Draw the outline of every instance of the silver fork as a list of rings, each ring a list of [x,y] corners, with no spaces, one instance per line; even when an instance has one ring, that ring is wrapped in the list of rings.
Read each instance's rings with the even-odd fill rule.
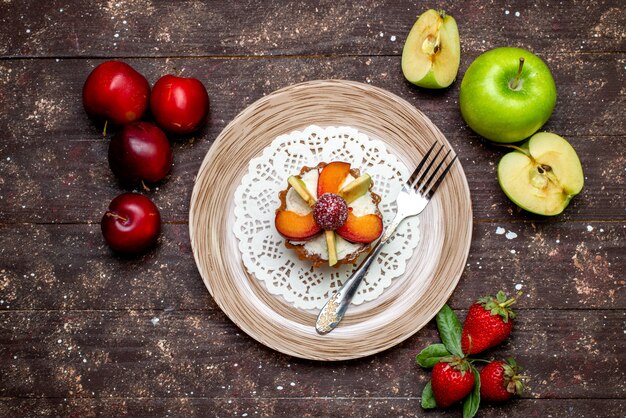
[[[441,145],[424,170],[422,170],[426,164],[430,156],[439,144],[435,142],[420,162],[408,180],[403,186],[397,198],[397,213],[393,220],[371,252],[360,264],[353,274],[327,302],[318,315],[316,323],[316,331],[321,335],[329,333],[340,323],[352,299],[372,262],[376,259],[383,246],[394,233],[396,229],[404,219],[420,214],[425,208],[440,184],[451,168],[457,157],[456,155],[445,167],[442,172],[438,174],[451,151],[447,150],[442,158],[438,158],[445,147]],[[433,166],[438,159],[440,160],[433,170]]]

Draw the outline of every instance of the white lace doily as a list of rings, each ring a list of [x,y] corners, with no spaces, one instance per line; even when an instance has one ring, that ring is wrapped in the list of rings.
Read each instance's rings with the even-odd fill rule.
[[[303,166],[315,166],[320,162],[345,161],[372,177],[374,184],[373,191],[383,198],[379,205],[385,227],[391,222],[396,210],[395,201],[402,184],[408,177],[408,170],[395,156],[389,153],[381,141],[375,140],[351,127],[320,127],[312,125],[303,130],[279,136],[266,148],[261,156],[250,161],[248,171],[235,193],[235,212],[236,218],[234,229],[245,266],[250,273],[263,282],[270,293],[280,296],[300,309],[319,309],[351,274],[356,266],[342,265],[337,268],[325,266],[314,269],[308,260],[299,260],[295,252],[285,246],[284,239],[277,231],[274,224],[275,212],[280,205],[279,192],[288,186],[287,179],[290,175],[297,174]],[[352,302],[358,304],[375,299],[391,284],[392,280],[404,273],[407,259],[411,256],[419,240],[419,222],[416,216],[405,221],[383,248],[377,261],[373,263]]]

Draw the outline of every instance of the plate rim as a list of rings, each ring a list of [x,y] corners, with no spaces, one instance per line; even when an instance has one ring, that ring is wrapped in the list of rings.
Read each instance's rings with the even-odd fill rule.
[[[419,325],[415,327],[409,332],[391,338],[388,343],[371,351],[363,350],[359,352],[349,354],[336,353],[332,355],[317,355],[289,350],[252,332],[247,323],[240,323],[238,316],[233,314],[230,310],[216,294],[210,282],[209,273],[205,271],[200,260],[201,255],[194,239],[196,226],[194,216],[200,185],[199,179],[202,173],[219,152],[227,134],[252,109],[258,109],[265,103],[274,99],[281,94],[304,88],[315,88],[321,84],[326,85],[369,90],[394,100],[431,124],[431,128],[452,148],[445,136],[430,120],[427,116],[408,101],[384,89],[367,84],[348,80],[332,79],[307,81],[283,87],[253,102],[237,114],[224,128],[213,142],[205,155],[194,179],[194,185],[190,200],[189,219],[189,229],[191,245],[195,263],[205,286],[213,299],[230,320],[249,336],[266,346],[281,353],[305,359],[327,361],[339,361],[366,357],[388,349],[404,341],[422,329],[437,313],[447,301],[457,286],[466,264],[470,249],[473,230],[473,211],[469,187],[466,176],[460,161],[457,166],[460,172],[461,186],[468,210],[465,235],[467,237],[463,245],[466,249],[462,253],[463,259],[448,286],[444,292],[439,291],[438,307],[427,314],[423,314]],[[246,275],[250,275],[241,261],[239,266]],[[326,127],[315,121],[311,123]],[[402,276],[393,280],[402,280]],[[227,229],[228,234],[233,232]],[[334,335],[332,333],[325,337]],[[388,147],[389,144],[383,141]]]

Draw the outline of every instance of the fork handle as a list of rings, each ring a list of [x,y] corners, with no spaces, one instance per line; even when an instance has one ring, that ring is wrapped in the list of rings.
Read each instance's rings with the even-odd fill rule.
[[[335,329],[342,319],[350,303],[373,261],[376,259],[384,244],[393,234],[398,226],[405,217],[397,214],[393,221],[385,231],[382,237],[373,249],[359,265],[355,271],[335,294],[326,303],[318,315],[316,323],[316,330],[318,334],[324,335]]]

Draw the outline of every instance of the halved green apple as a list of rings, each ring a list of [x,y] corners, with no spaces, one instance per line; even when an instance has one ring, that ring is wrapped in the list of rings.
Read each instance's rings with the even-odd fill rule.
[[[453,17],[448,15],[442,10],[437,11],[431,9],[421,14],[410,31],[403,49],[402,60],[402,70],[406,79],[417,86],[436,89],[448,87],[455,80],[460,64],[460,42],[457,24]]]
[[[288,178],[288,182],[306,203],[310,206],[314,206],[317,200],[316,199],[307,188],[306,185],[302,179],[296,176],[291,176]]]
[[[555,134],[542,132],[532,136],[528,142],[502,158],[498,166],[498,179],[501,187],[505,194],[516,204],[527,211],[542,215],[551,216],[560,214],[568,205],[571,199],[582,190],[584,183],[584,177],[581,163],[573,147],[563,138]]]
[[[343,187],[339,190],[338,195],[344,199],[348,204],[352,203],[355,200],[364,195],[368,192],[371,185],[371,178],[368,174],[364,174],[349,183]]]

